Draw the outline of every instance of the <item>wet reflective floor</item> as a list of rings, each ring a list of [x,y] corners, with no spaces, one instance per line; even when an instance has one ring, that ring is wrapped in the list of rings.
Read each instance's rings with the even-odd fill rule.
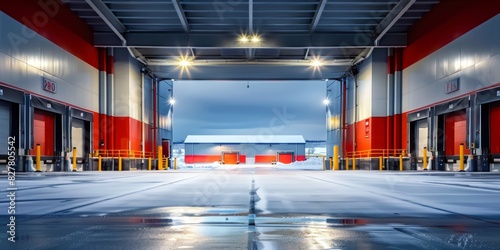
[[[477,173],[408,173],[364,171],[354,172],[292,171],[267,168],[195,170],[156,172],[91,173],[47,173],[18,175],[16,186],[15,244],[8,241],[7,226],[0,233],[0,249],[499,249],[500,242],[500,175]],[[2,198],[0,204],[0,218],[3,225],[8,224],[8,198]],[[7,186],[6,178],[1,178],[0,184]],[[6,197],[10,192],[3,191],[1,196]]]

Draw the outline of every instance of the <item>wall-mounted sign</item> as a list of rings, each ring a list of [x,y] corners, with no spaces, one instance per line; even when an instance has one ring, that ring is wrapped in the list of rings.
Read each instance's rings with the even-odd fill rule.
[[[445,93],[447,94],[455,92],[459,90],[459,78],[455,78],[457,79],[454,79],[445,83]]]
[[[365,137],[369,137],[370,133],[370,124],[368,120],[366,120],[365,123]]]
[[[45,78],[43,78],[43,87],[42,85],[43,90],[48,92],[53,93],[55,94],[57,89],[56,88],[56,83]]]

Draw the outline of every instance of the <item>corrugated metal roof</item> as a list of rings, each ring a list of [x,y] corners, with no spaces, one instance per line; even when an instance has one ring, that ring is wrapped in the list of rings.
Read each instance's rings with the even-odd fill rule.
[[[256,144],[261,143],[305,143],[305,139],[300,135],[188,135],[184,143],[239,143],[252,143]]]

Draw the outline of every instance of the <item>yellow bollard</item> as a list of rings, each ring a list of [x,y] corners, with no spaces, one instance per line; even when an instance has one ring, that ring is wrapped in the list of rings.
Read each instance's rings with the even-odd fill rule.
[[[36,147],[36,172],[41,172],[41,148],[40,144],[37,144]]]
[[[349,158],[347,157],[346,156],[345,161],[346,170],[349,170]]]
[[[339,150],[337,145],[335,145],[334,148],[334,170],[339,170]]]
[[[423,149],[423,170],[427,170],[427,149],[425,146]]]
[[[329,164],[330,170],[333,170],[333,160],[331,157],[329,160]]]
[[[381,155],[379,158],[379,170],[382,171],[383,171],[383,158]]]
[[[323,164],[323,171],[327,170],[326,169],[326,161],[325,156],[322,157],[323,161],[322,160]]]
[[[170,158],[164,158],[165,160],[165,165],[162,166],[164,166],[164,170],[168,170],[170,165],[168,164],[170,164],[169,159]]]
[[[75,172],[77,171],[76,160],[76,156],[77,152],[76,151],[76,147],[73,147],[73,156],[72,158],[73,170],[71,171]]]
[[[351,169],[356,170],[356,159],[354,156],[352,162],[353,160],[353,168]]]
[[[177,158],[174,158],[174,170],[177,170]]]
[[[122,158],[120,157],[118,157],[118,171],[122,171]]]
[[[101,172],[102,170],[102,159],[100,155],[98,158],[98,171]]]
[[[162,170],[163,166],[162,168],[163,162],[163,157],[162,146],[158,146],[158,150],[157,165],[157,170]]]
[[[460,144],[460,170],[458,171],[463,172],[465,171],[464,160],[464,144]]]
[[[400,171],[403,171],[403,155],[400,155],[399,157],[399,161]]]
[[[152,161],[151,157],[149,157],[148,162],[148,170],[151,170],[152,165]]]

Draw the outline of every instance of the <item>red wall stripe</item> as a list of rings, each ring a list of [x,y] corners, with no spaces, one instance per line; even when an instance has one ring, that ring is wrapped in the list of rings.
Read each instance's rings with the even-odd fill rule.
[[[114,57],[108,55],[106,60],[107,64],[106,69],[107,74],[114,74]]]
[[[75,56],[79,58],[97,69],[99,68],[98,51],[93,45],[93,32],[90,27],[64,4],[59,0],[48,1],[32,0],[23,0],[21,1],[0,1],[0,9],[9,16],[33,30]],[[23,36],[23,32],[20,30],[18,35]],[[29,41],[30,37],[24,37]]]
[[[191,164],[198,163],[212,163],[217,161],[221,161],[221,155],[185,155],[185,163]]]
[[[490,152],[493,154],[500,154],[500,129],[495,129],[500,123],[500,102],[496,102],[490,105],[490,129],[489,134],[490,132]]]
[[[296,161],[305,161],[306,160],[306,156],[304,155],[297,155],[296,157]]]
[[[103,71],[106,72],[107,70],[107,58],[106,49],[104,48],[100,48],[98,49],[99,57],[99,71]]]
[[[408,67],[434,52],[493,17],[500,13],[500,1],[496,0],[478,0],[474,1],[468,0],[442,0],[429,12],[409,29],[408,36],[408,46],[404,49],[403,68]]]
[[[395,69],[394,66],[394,56],[388,56],[387,62],[388,69],[387,73],[390,75],[394,74]]]
[[[276,155],[256,155],[255,158],[255,164],[264,163],[268,164],[273,162],[276,161]]]

